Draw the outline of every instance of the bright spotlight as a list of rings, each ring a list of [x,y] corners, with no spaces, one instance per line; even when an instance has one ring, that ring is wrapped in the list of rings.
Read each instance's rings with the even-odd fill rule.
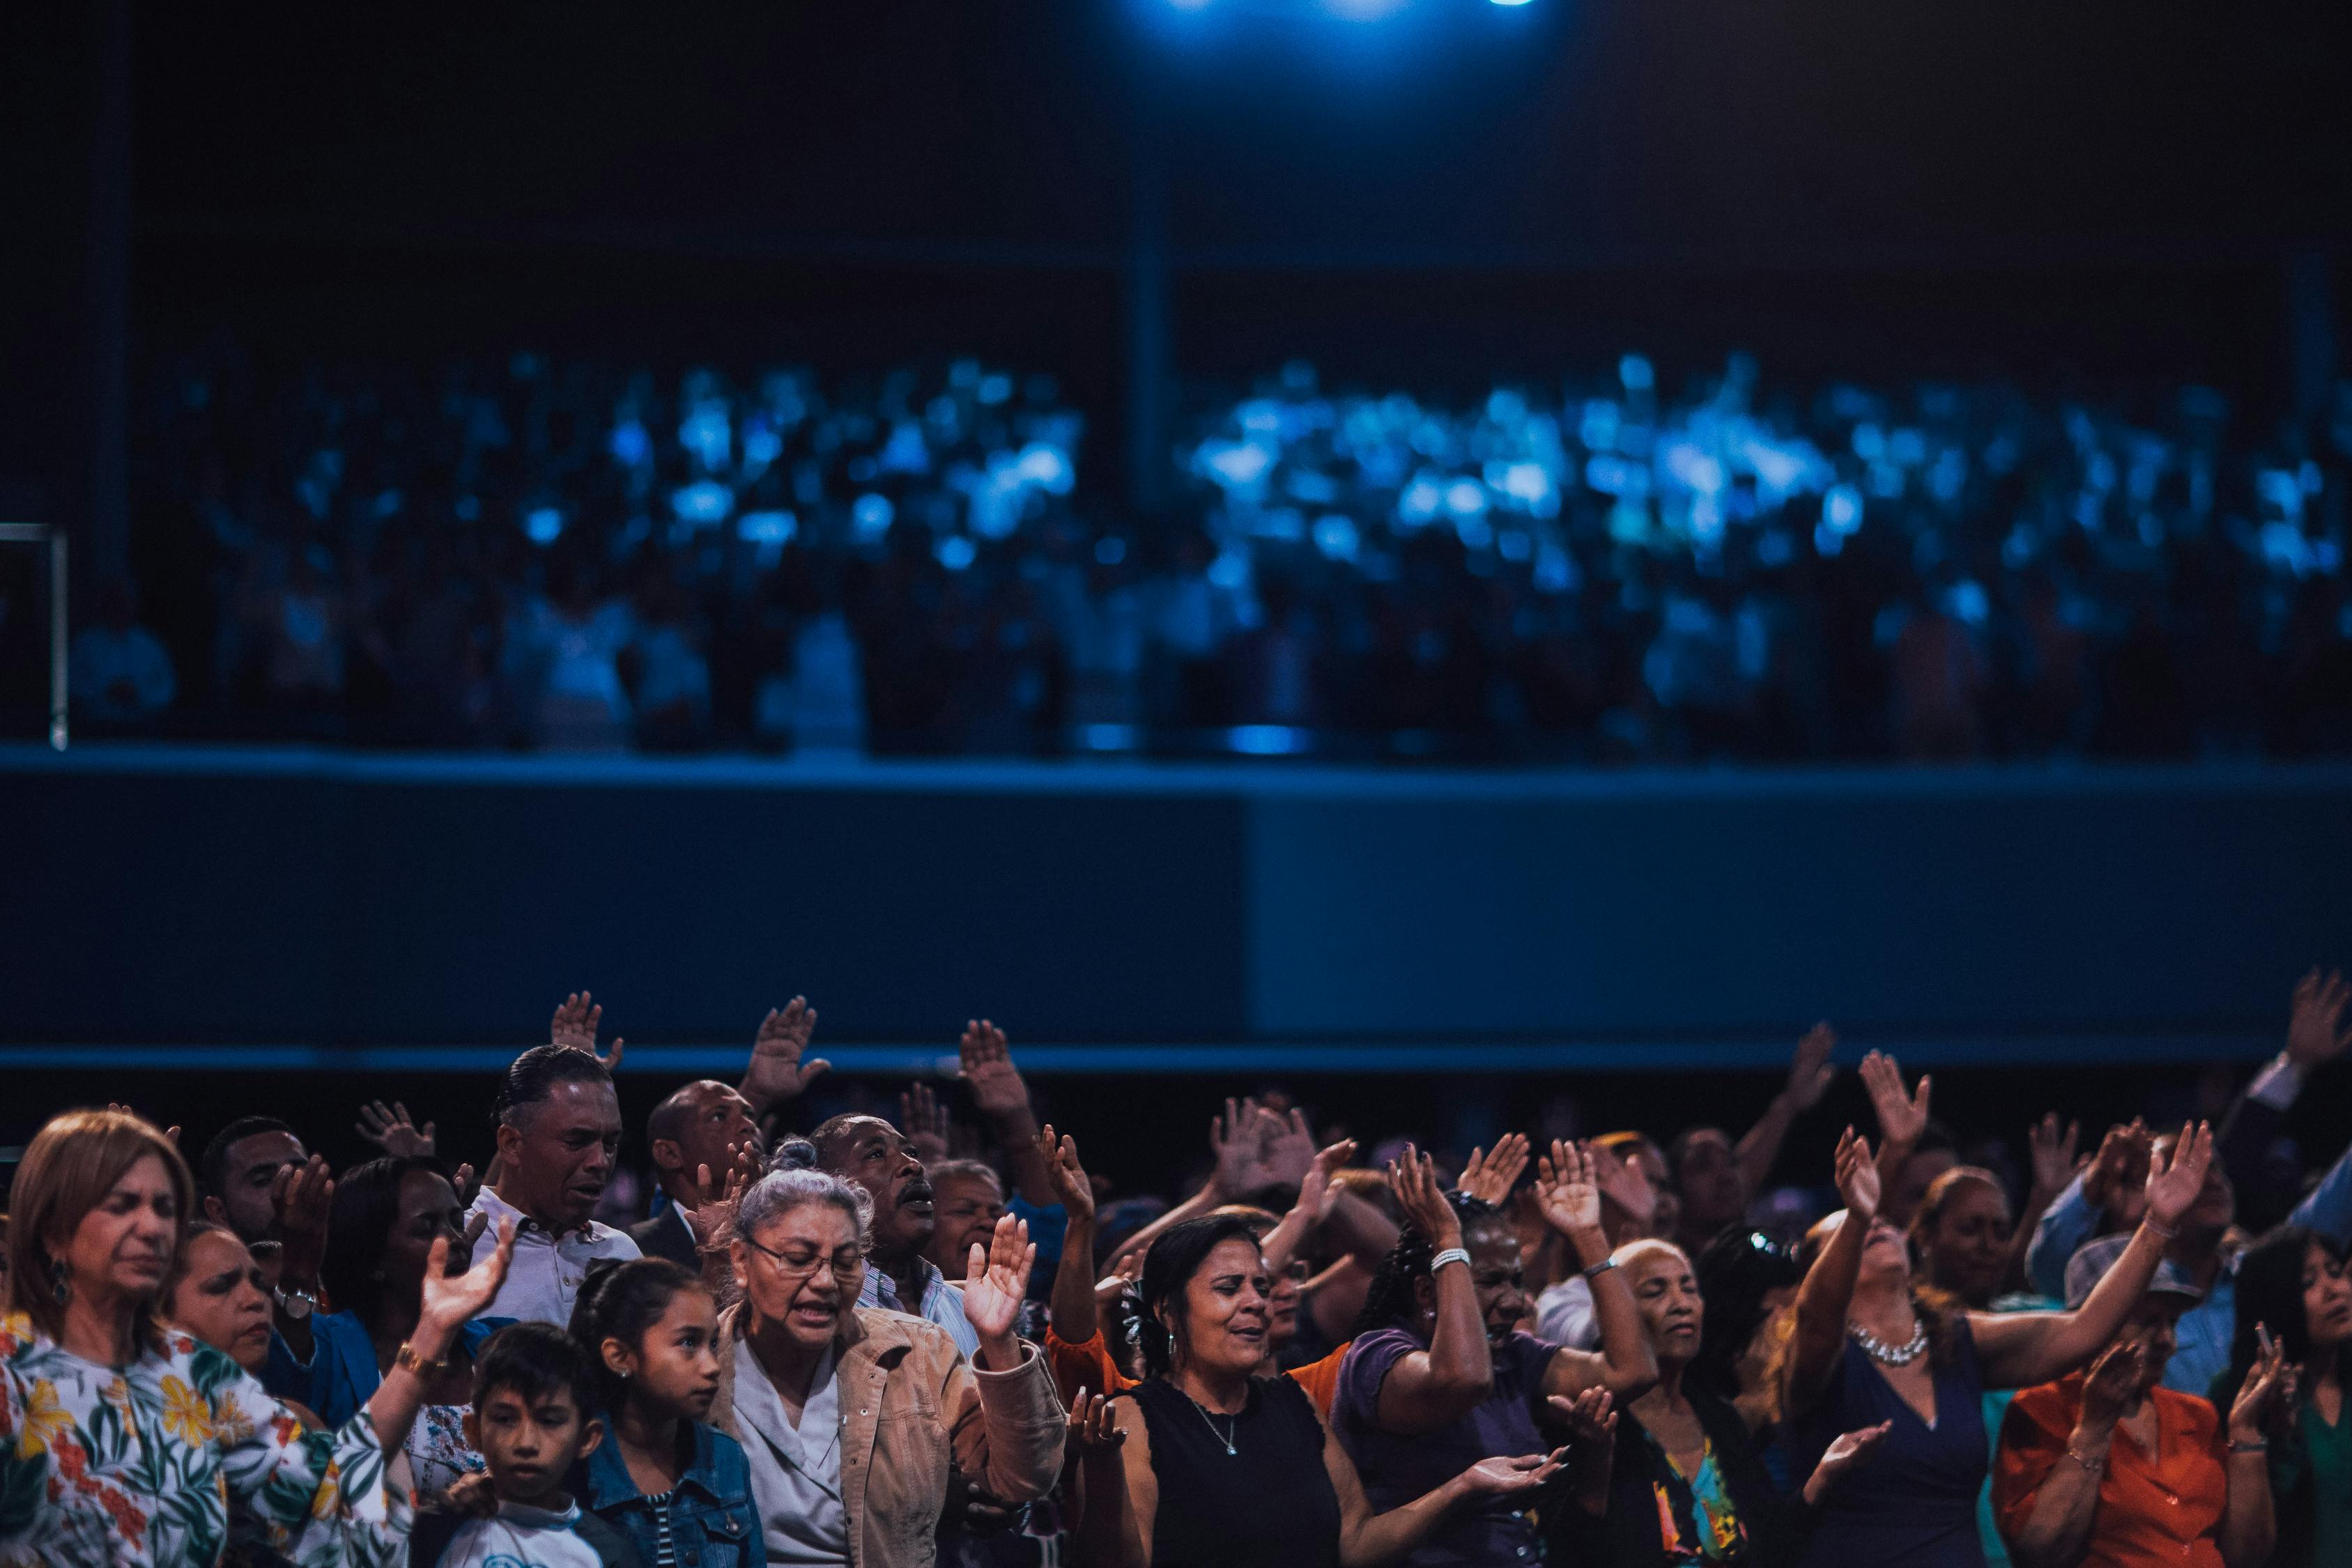
[[[1531,0],[1491,0],[1494,5],[1514,7],[1528,4]]]

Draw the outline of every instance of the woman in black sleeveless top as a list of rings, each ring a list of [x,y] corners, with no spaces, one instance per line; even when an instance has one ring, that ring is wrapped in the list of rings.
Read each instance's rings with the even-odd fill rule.
[[[1147,1255],[1141,1289],[1147,1381],[1112,1405],[1115,1436],[1087,1453],[1079,1537],[1088,1562],[1120,1568],[1360,1568],[1401,1555],[1425,1536],[1454,1504],[1476,1494],[1533,1491],[1558,1473],[1559,1454],[1488,1458],[1410,1504],[1376,1515],[1366,1502],[1353,1466],[1304,1393],[1290,1379],[1253,1377],[1264,1356],[1271,1284],[1251,1225],[1239,1216],[1189,1221],[1162,1235]]]

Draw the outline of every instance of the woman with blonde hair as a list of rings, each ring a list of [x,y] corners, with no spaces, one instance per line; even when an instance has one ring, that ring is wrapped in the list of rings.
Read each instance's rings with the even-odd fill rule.
[[[14,1182],[9,1241],[10,1310],[0,1323],[0,1560],[136,1565],[140,1568],[209,1568],[222,1561],[233,1510],[264,1543],[301,1568],[388,1568],[405,1557],[409,1502],[385,1481],[384,1455],[404,1439],[430,1376],[460,1325],[490,1300],[511,1257],[510,1233],[484,1263],[460,1277],[429,1279],[419,1326],[370,1405],[336,1431],[310,1431],[227,1356],[163,1323],[156,1312],[190,1213],[193,1179],[176,1147],[148,1122],[121,1110],[74,1110],[53,1119],[29,1144]]]

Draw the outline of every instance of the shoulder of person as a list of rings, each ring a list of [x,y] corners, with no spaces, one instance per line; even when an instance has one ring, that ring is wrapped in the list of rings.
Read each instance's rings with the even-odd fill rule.
[[[573,1531],[597,1552],[604,1568],[647,1568],[629,1541],[619,1530],[597,1515],[583,1510],[572,1526]]]

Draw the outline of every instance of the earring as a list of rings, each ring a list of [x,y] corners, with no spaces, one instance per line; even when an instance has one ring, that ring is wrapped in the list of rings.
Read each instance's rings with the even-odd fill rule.
[[[47,1261],[51,1279],[51,1294],[56,1303],[60,1306],[68,1305],[71,1296],[71,1285],[68,1271],[60,1260],[53,1258]]]

